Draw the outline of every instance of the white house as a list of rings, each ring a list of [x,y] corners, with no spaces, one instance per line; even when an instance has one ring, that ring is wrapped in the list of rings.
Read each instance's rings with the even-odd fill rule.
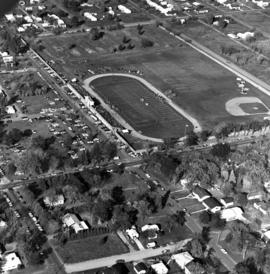
[[[14,253],[10,253],[4,256],[3,264],[2,266],[2,270],[4,273],[8,273],[9,271],[17,269],[22,263],[19,257],[13,252]]]
[[[189,252],[184,252],[180,253],[172,255],[171,259],[175,261],[178,266],[183,270],[185,271],[185,274],[190,274],[190,271],[186,268],[186,264],[187,265],[194,259]]]
[[[97,19],[97,18],[92,14],[88,12],[84,12],[83,16],[84,14],[84,18],[85,17],[91,21],[93,22],[98,20]]]
[[[163,262],[157,262],[159,263],[152,264],[151,267],[155,272],[157,274],[166,274],[168,273],[168,269]]]
[[[126,232],[131,239],[137,238],[138,239],[139,238],[139,234],[134,226],[132,227],[131,228],[126,230]]]
[[[70,228],[74,229],[75,233],[78,233],[79,231],[88,230],[88,228],[87,224],[83,221],[79,221],[79,220],[76,215],[68,213],[63,217],[63,219],[62,220],[65,226],[66,226]]]
[[[6,106],[5,111],[6,109],[6,113],[11,114],[15,114],[16,112],[16,110],[14,106],[10,105],[8,106]]]
[[[7,223],[1,219],[0,220],[0,228],[3,228],[7,226]]]
[[[143,232],[147,230],[152,230],[159,231],[160,230],[158,226],[159,225],[153,224],[149,224],[145,225],[141,227],[141,231]]]
[[[131,10],[126,7],[123,5],[118,5],[118,9],[123,13],[127,14],[131,14]]]
[[[225,219],[227,222],[236,220],[240,220],[243,219],[243,210],[239,207],[235,207],[231,208],[227,208],[222,210],[220,215],[221,219]]]

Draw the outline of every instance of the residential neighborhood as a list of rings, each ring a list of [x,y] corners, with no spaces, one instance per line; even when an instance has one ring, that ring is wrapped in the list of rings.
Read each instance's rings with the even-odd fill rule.
[[[270,153],[270,82],[269,77],[270,55],[270,2],[253,0],[72,0],[24,0],[20,1],[0,1],[0,256],[0,272],[16,274],[104,274],[270,274]]]

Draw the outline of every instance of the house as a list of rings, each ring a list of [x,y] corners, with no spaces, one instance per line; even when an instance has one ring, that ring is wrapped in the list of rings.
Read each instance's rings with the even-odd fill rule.
[[[15,22],[16,20],[15,16],[12,14],[6,14],[5,17],[7,21],[11,22]]]
[[[64,204],[64,197],[61,193],[60,195],[56,195],[52,197],[46,196],[43,200],[45,205],[49,207],[54,207],[59,206]]]
[[[20,259],[15,252],[13,252],[4,256],[2,268],[2,270],[5,274],[6,273],[12,270],[18,269],[18,267],[22,265],[22,263]]]
[[[80,221],[77,217],[77,216],[73,214],[67,213],[63,218],[62,220],[65,226],[67,226],[69,228],[71,227],[75,232],[76,233],[77,233],[84,230],[88,230],[88,226],[87,225],[84,221]]]
[[[0,220],[0,228],[3,228],[7,226],[7,223],[1,219]]]
[[[143,232],[147,230],[151,230],[158,231],[160,230],[159,226],[155,224],[148,224],[146,225],[145,225],[141,227],[141,231]]]
[[[16,112],[16,110],[14,106],[13,105],[9,105],[8,107],[7,105],[5,109],[7,114],[15,114]]]
[[[140,262],[136,264],[134,264],[133,268],[136,273],[139,274],[146,274],[146,273],[148,269],[145,263],[141,262]]]
[[[239,220],[243,219],[243,210],[239,207],[232,207],[234,208],[229,208],[223,209],[221,212],[221,216],[220,214],[221,219],[225,219],[228,223],[230,221]]]
[[[132,228],[126,230],[126,232],[131,239],[138,238],[139,238],[139,233],[137,231],[135,226],[130,227]]]
[[[263,215],[267,215],[267,211],[268,207],[266,203],[260,202],[254,202],[253,207],[254,205],[254,208],[260,211]]]
[[[180,253],[172,255],[171,259],[175,261],[178,266],[183,270],[184,270],[185,274],[191,274],[190,271],[185,267],[194,259],[189,252],[183,252],[181,253]]]
[[[211,197],[211,194],[205,189],[197,185],[192,192],[193,196],[200,202],[204,201],[206,199]]]
[[[220,201],[225,208],[226,208],[230,207],[234,205],[234,198],[230,197],[224,197],[220,199]]]
[[[204,199],[202,203],[205,207],[206,209],[212,211],[210,212],[215,213],[221,210],[222,206],[220,202],[215,198],[213,197],[209,197],[211,198]]]
[[[166,274],[168,273],[168,269],[162,261],[159,262],[151,265],[151,267],[154,271],[157,274]]]
[[[257,191],[255,192],[248,193],[247,198],[249,201],[254,200],[261,200],[263,195],[262,194],[261,192]]]
[[[123,13],[127,14],[131,14],[132,13],[130,9],[129,9],[123,5],[118,5],[118,9]]]
[[[263,236],[264,239],[267,243],[270,239],[270,230],[269,230],[265,232],[264,231]]]

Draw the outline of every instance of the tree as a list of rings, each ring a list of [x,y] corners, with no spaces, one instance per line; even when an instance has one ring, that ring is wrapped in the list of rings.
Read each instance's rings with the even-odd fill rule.
[[[92,149],[90,155],[91,153],[91,158],[97,160],[95,161],[100,162],[102,158],[102,151],[99,143],[95,143]]]
[[[222,220],[219,213],[215,213],[211,215],[211,218],[210,227],[215,228],[221,229],[225,227],[226,223],[226,222],[223,218]]]
[[[207,130],[203,130],[200,134],[200,139],[204,142],[206,142],[207,141],[209,136],[210,136],[211,132],[210,132]]]
[[[106,222],[111,220],[112,216],[112,212],[113,208],[112,203],[110,200],[103,200],[99,199],[95,205],[94,208],[94,215],[98,217],[102,222]]]
[[[230,145],[227,143],[219,143],[215,145],[214,145],[211,150],[211,152],[213,155],[218,157],[224,160],[227,158],[231,151]]]
[[[112,189],[111,196],[115,204],[123,204],[125,202],[125,198],[123,190],[121,186],[116,186]]]
[[[202,258],[203,256],[203,251],[204,247],[200,240],[197,238],[192,239],[190,242],[189,242],[187,246],[192,256],[196,258]]]
[[[107,156],[109,160],[113,159],[117,154],[117,146],[116,144],[111,142],[107,142],[105,145],[103,150],[105,155]]]
[[[205,224],[209,224],[211,220],[211,215],[206,211],[204,211],[200,213],[199,218],[201,223]]]
[[[238,263],[235,267],[235,273],[238,274],[254,274],[250,272],[249,267],[243,262]]]
[[[7,169],[7,175],[9,176],[13,176],[15,173],[17,169],[15,165],[13,164],[15,163],[9,163]]]
[[[104,245],[108,240],[109,236],[108,235],[104,236],[101,240],[101,245]]]
[[[163,209],[166,205],[170,195],[170,190],[168,190],[161,198],[161,206]]]
[[[205,18],[207,23],[211,25],[213,24],[215,18],[213,14],[212,13],[208,13]]]
[[[143,48],[152,47],[154,46],[154,42],[149,39],[145,38],[142,38],[141,40],[141,44]]]
[[[204,243],[207,244],[210,240],[210,227],[208,227],[204,226],[202,230],[201,237]]]
[[[236,199],[237,203],[238,203],[243,207],[245,207],[247,205],[248,201],[247,197],[247,193],[241,192],[242,193],[238,193]]]
[[[193,131],[189,131],[191,132],[187,132],[189,133],[187,134],[185,142],[186,146],[190,146],[197,145],[198,143],[198,138],[197,134]]]
[[[177,211],[176,213],[172,215],[172,219],[176,222],[182,226],[185,224],[186,220],[185,215],[187,214],[183,211]]]
[[[188,269],[190,272],[190,273],[197,274],[203,274],[205,273],[205,269],[201,263],[199,262],[192,261],[190,264],[189,262]]]

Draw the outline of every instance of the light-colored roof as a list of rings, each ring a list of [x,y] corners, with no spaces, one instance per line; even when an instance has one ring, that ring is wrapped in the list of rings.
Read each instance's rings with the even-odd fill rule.
[[[239,207],[235,207],[231,208],[224,209],[221,211],[221,215],[220,215],[222,219],[231,220],[241,219],[242,217],[243,212],[241,208]]]
[[[193,261],[194,258],[193,258],[189,252],[183,252],[181,253],[180,253],[172,255],[171,259],[175,260],[175,261],[180,268],[183,269],[184,269],[186,265],[192,261]]]
[[[12,252],[14,253],[10,253],[4,256],[4,263],[2,267],[3,272],[15,269],[17,269],[22,263],[20,259],[16,254],[16,253]]]
[[[168,273],[168,269],[164,264],[163,262],[158,262],[158,263],[151,265],[151,267],[156,273],[157,274],[166,274]]]
[[[143,232],[147,230],[159,230],[159,229],[158,225],[154,224],[147,224],[143,226],[142,225],[141,229]]]
[[[80,222],[76,215],[68,213],[65,216],[64,214],[63,221],[68,227]]]

